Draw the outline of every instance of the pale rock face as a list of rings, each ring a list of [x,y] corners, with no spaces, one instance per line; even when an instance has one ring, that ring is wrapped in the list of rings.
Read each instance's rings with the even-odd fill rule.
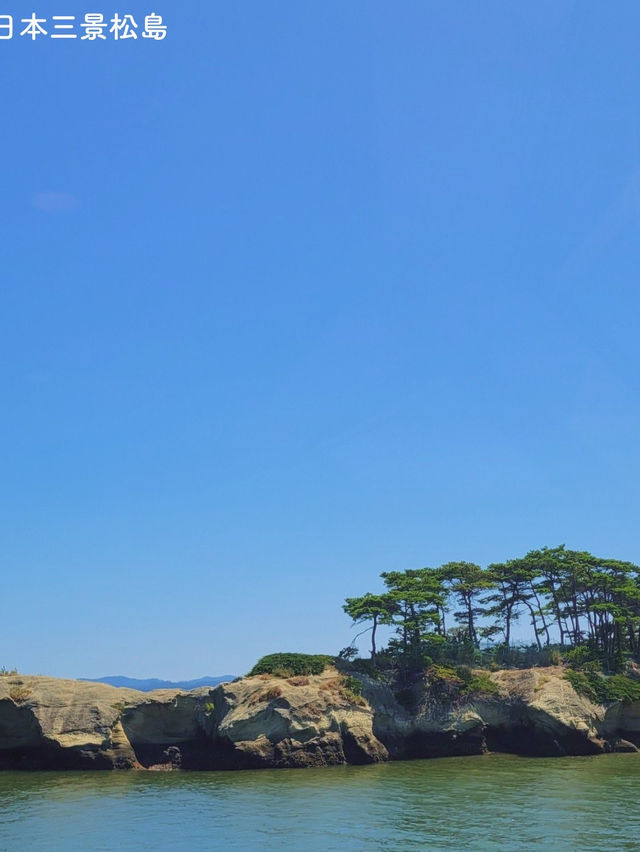
[[[583,736],[597,744],[605,713],[603,707],[594,704],[587,698],[578,694],[564,677],[564,671],[561,666],[535,669],[497,672],[491,677],[500,687],[506,700],[502,705],[505,713],[509,707],[512,721],[515,707],[519,709],[522,723],[552,737],[563,737],[577,734]],[[487,724],[495,724],[488,717]]]
[[[260,675],[216,687],[212,694],[217,718],[217,737],[230,748],[229,761],[237,760],[248,765],[297,766],[374,762],[388,759],[387,750],[373,734],[371,709],[364,701],[362,706],[354,703],[345,691],[342,676],[330,666],[321,675],[286,679]]]
[[[495,695],[478,695],[454,700],[442,698],[426,681],[410,689],[410,710],[400,707],[391,691],[374,685],[364,691],[374,708],[374,731],[396,757],[426,757],[447,754],[477,754],[491,749],[526,754],[588,754],[603,751],[606,747],[601,730],[606,711],[575,692],[569,682],[564,679],[561,666],[539,669],[500,671],[489,675],[500,691]]]
[[[128,690],[105,689],[103,685],[44,677],[9,676],[0,678],[0,748],[11,748],[16,729],[15,725],[20,719],[22,745],[26,747],[36,747],[47,741],[62,748],[74,748],[99,749],[110,740],[111,730],[120,715],[119,702],[137,699],[138,693]],[[14,719],[13,734],[10,725],[10,719]]]
[[[172,690],[147,693],[95,683],[36,676],[0,676],[0,767],[4,759],[12,766],[78,767],[109,768],[113,766],[138,767],[136,748],[153,744],[166,747],[166,743],[183,742],[193,736],[198,729],[194,716],[194,708],[199,699],[196,694],[179,694]]]
[[[0,768],[90,768],[213,769],[263,767],[298,767],[366,763],[398,758],[477,754],[490,750],[539,755],[594,754],[607,750],[636,751],[640,741],[640,702],[597,706],[575,692],[558,667],[496,672],[489,675],[500,691],[496,695],[446,696],[426,680],[397,695],[388,687],[362,675],[363,699],[350,693],[343,675],[330,666],[319,676],[284,678],[261,675],[191,692],[167,690],[146,693],[87,682],[23,676],[0,677]]]

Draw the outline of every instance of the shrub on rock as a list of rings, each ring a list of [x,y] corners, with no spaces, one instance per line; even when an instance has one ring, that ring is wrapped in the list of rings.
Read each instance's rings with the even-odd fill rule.
[[[257,662],[249,673],[249,676],[264,674],[269,674],[279,677],[289,678],[294,676],[315,675],[322,673],[327,666],[333,664],[334,658],[327,655],[313,655],[298,653],[275,653],[263,657]]]

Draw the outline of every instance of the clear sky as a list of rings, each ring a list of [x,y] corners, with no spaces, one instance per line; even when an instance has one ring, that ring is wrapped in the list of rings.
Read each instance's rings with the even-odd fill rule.
[[[2,570],[0,663],[32,673],[180,677],[246,671],[261,654],[281,650],[337,652],[354,634],[340,607],[345,596],[380,589],[379,573],[463,559],[486,564],[556,543],[640,562],[639,514],[640,4],[629,2],[368,0],[130,3],[103,13],[163,14],[169,33],[164,41],[1,40],[0,421],[0,555]],[[38,0],[29,6],[42,17],[91,13],[96,5],[70,0]],[[27,5],[8,2],[0,11],[23,17]]]

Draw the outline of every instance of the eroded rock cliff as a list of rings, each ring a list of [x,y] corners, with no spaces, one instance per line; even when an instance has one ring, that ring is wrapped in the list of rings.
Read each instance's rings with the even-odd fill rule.
[[[264,674],[190,692],[164,690],[146,693],[94,683],[39,677],[18,676],[0,677],[0,768],[48,769],[85,768],[211,769],[318,766],[348,763],[355,764],[414,757],[429,757],[502,751],[526,755],[594,754],[611,750],[635,751],[640,743],[640,702],[598,705],[577,694],[559,667],[491,673],[492,691],[453,694],[427,678],[400,693],[361,675],[362,697],[353,692],[353,682],[331,666],[320,675],[282,678]]]

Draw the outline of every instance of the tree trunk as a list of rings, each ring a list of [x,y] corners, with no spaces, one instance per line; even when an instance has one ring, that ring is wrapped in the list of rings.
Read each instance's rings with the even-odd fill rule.
[[[466,599],[467,608],[468,616],[468,625],[469,639],[473,646],[477,646],[477,640],[475,632],[473,616],[472,601],[472,596],[469,594]]]
[[[376,643],[375,641],[377,625],[377,615],[373,615],[373,624],[371,640],[372,644],[371,649],[371,657],[373,661],[375,661],[376,653]]]
[[[549,646],[550,644],[550,636],[547,622],[544,615],[539,597],[533,585],[530,585],[535,598],[538,607],[538,611],[541,618],[546,639],[546,645]]]
[[[531,615],[532,625],[534,629],[534,633],[539,652],[542,650],[542,645],[539,636],[537,627],[537,623],[534,609],[528,601],[525,601],[525,604],[529,610]]]

